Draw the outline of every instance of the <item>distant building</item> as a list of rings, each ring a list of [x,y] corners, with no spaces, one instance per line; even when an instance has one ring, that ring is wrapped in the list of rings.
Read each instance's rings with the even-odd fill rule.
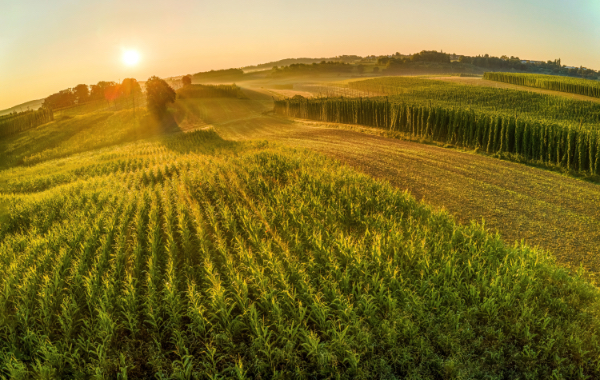
[[[578,67],[570,66],[564,66],[564,68],[569,69],[578,69]]]

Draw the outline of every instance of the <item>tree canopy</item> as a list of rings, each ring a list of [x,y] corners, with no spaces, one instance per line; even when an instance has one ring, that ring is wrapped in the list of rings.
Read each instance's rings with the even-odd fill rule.
[[[133,78],[126,78],[122,81],[120,90],[122,94],[126,96],[136,95],[141,93],[141,88],[137,80]]]
[[[88,86],[84,84],[80,84],[73,88],[73,92],[75,96],[78,105],[79,104],[83,103],[89,100],[89,96],[90,92]]]
[[[175,101],[176,97],[176,93],[172,87],[170,87],[168,83],[162,79],[155,76],[151,76],[146,83],[147,103],[148,110],[157,115],[163,115],[166,111],[167,103],[171,103]]]

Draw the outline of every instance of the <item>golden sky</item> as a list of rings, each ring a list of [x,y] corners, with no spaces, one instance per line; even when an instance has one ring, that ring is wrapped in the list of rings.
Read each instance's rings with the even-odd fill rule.
[[[165,77],[216,69],[236,67],[295,57],[329,57],[346,54],[369,55],[417,52],[426,49],[461,54],[515,55],[523,59],[546,60],[561,58],[563,64],[600,69],[600,1],[594,0],[493,0],[419,0],[382,0],[371,2],[348,0],[264,0],[248,1],[234,0],[206,1],[106,0],[102,1],[70,0],[0,0],[0,110],[31,100],[42,98],[60,90],[82,83],[91,84],[103,80],[117,81],[126,77],[144,80],[153,75]],[[138,50],[141,59],[137,65],[127,67],[122,60],[123,50]]]

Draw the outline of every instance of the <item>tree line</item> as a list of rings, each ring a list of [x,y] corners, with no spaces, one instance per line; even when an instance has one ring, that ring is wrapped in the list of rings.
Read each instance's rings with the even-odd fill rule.
[[[92,101],[104,100],[109,101],[113,101],[124,96],[138,95],[142,93],[141,87],[138,81],[133,78],[126,78],[120,83],[109,81],[102,81],[92,85],[80,84],[74,87],[63,90],[49,96],[43,101],[43,107],[54,109],[63,108],[83,104]]]
[[[271,71],[271,75],[300,74],[327,73],[335,72],[338,73],[350,73],[354,70],[355,66],[348,63],[336,61],[322,61],[318,63],[306,64],[299,63],[281,67],[274,66]]]
[[[240,80],[244,75],[244,71],[241,69],[233,69],[217,70],[213,70],[205,72],[200,72],[193,75],[194,82],[229,81]]]
[[[545,62],[533,62],[525,61],[517,57],[504,55],[500,57],[495,57],[488,54],[475,56],[459,56],[441,52],[425,50],[415,54],[404,56],[398,53],[392,57],[385,56],[379,57],[377,61],[377,65],[385,65],[385,70],[388,74],[412,68],[430,64],[443,65],[439,68],[454,71],[463,71],[469,68],[480,68],[488,70],[507,71],[568,76],[597,80],[600,79],[600,72],[594,70],[581,67],[577,68],[568,67],[562,64],[561,59],[549,60]]]

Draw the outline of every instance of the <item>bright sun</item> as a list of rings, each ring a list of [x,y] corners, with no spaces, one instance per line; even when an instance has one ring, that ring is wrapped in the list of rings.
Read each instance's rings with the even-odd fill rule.
[[[133,50],[125,50],[122,57],[124,63],[129,66],[133,66],[135,65],[139,62],[140,58],[139,54],[137,51]]]

